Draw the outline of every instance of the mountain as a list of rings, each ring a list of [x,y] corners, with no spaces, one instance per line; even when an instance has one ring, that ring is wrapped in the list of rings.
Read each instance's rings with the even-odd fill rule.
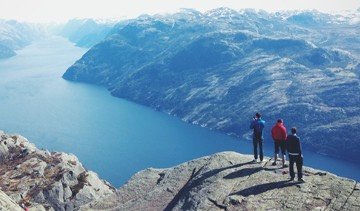
[[[14,20],[0,20],[0,59],[4,58],[8,58],[12,56],[16,55],[15,50],[18,50],[29,44],[36,39],[42,37],[43,31],[42,27],[38,25],[34,24],[24,23],[18,22]]]
[[[193,160],[168,169],[146,169],[136,174],[123,186],[117,191],[116,195],[102,198],[83,207],[84,210],[355,210],[359,209],[360,187],[357,182],[337,177],[331,174],[308,168],[304,169],[306,183],[291,182],[287,173],[287,169],[280,169],[271,165],[271,161],[263,164],[251,163],[252,157],[232,152],[223,152]]]
[[[13,50],[8,47],[4,45],[1,45],[0,43],[0,59],[12,57],[12,56],[16,55],[16,54]]]
[[[360,143],[356,137],[360,137],[360,82],[359,45],[354,45],[358,40],[360,26],[344,21],[340,23],[332,20],[338,17],[322,14],[319,19],[312,18],[319,27],[314,27],[307,18],[305,22],[289,13],[267,13],[263,11],[247,10],[236,11],[228,8],[220,8],[204,13],[192,10],[186,10],[170,15],[143,16],[115,26],[105,40],[91,48],[85,55],[66,71],[63,77],[68,80],[90,83],[107,87],[112,95],[130,100],[176,116],[187,122],[203,126],[247,139],[251,139],[249,122],[256,111],[262,112],[267,123],[265,139],[270,142],[270,128],[277,118],[283,118],[288,127],[297,126],[305,147],[323,154],[359,162]],[[319,17],[318,12],[311,12],[312,16]],[[328,23],[322,27],[321,21]]]
[[[359,59],[360,52],[358,46],[353,44],[360,42],[360,38],[356,36],[360,29],[360,12],[348,12],[342,15],[336,14],[333,15],[321,13],[316,11],[292,11],[294,12],[278,13],[277,16],[290,22],[298,26],[305,28],[311,29],[311,33],[302,37],[308,40],[313,40],[317,45],[325,47],[340,48],[350,52]]]
[[[96,44],[105,38],[115,24],[115,21],[103,21],[92,19],[72,19],[67,22],[60,30],[59,34],[64,37],[69,39],[72,42],[81,47],[90,47]]]
[[[244,155],[233,152],[222,152],[183,163],[174,167],[163,169],[148,168],[135,174],[128,182],[118,189],[113,188],[109,183],[99,178],[95,173],[85,169],[75,155],[38,149],[25,138],[19,135],[11,135],[0,132],[0,208],[7,210],[22,210],[18,205],[31,210],[211,210],[246,210],[263,209],[280,210],[359,210],[360,194],[360,187],[358,182],[337,176],[330,173],[304,167],[303,171],[305,183],[289,181],[288,170],[271,165],[272,161],[267,156],[264,163],[252,163],[252,155]]]

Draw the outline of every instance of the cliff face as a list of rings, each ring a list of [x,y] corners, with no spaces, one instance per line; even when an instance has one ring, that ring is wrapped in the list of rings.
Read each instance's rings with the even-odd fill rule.
[[[72,210],[76,208],[100,197],[114,193],[115,189],[108,183],[98,178],[97,174],[86,170],[75,156],[66,153],[50,152],[38,149],[24,138],[20,136],[10,136],[0,131],[0,189],[17,203],[38,210],[44,209],[49,210]]]
[[[304,175],[305,183],[288,181],[287,169],[280,169],[271,165],[270,161],[260,164],[251,162],[253,156],[247,156],[232,152],[224,152],[184,163],[175,167],[166,169],[147,169],[136,174],[122,187],[117,191],[116,196],[88,204],[82,209],[105,210],[266,210],[311,210],[315,209],[324,210],[360,210],[360,185],[354,181],[338,177],[329,173],[319,171],[309,168],[304,168]]]

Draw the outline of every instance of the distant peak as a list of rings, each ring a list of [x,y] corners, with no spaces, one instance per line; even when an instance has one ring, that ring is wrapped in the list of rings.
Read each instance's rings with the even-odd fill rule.
[[[227,7],[222,7],[214,9],[213,9],[206,12],[205,14],[210,16],[219,15],[236,15],[240,14],[235,10]]]

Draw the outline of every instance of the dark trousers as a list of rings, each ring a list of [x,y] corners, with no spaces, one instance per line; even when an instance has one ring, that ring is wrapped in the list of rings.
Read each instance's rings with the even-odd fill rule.
[[[289,155],[289,167],[290,177],[293,178],[295,177],[294,168],[294,163],[296,163],[298,178],[299,179],[303,178],[302,177],[302,173],[303,159],[300,155]]]
[[[253,144],[254,154],[254,158],[257,159],[258,157],[258,149],[257,149],[259,145],[260,162],[261,161],[263,160],[263,148],[262,143],[263,145],[263,139],[261,138],[253,138]]]
[[[275,152],[274,150],[275,154],[278,154],[280,151],[281,150],[282,155],[285,155],[286,151],[286,144],[285,140],[275,140],[274,142]]]

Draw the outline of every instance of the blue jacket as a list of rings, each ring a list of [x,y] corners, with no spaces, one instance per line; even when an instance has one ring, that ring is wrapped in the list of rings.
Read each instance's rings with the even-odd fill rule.
[[[302,150],[301,146],[300,139],[296,134],[292,135],[288,135],[287,139],[286,140],[287,146],[287,150],[290,156],[291,155],[302,155]]]
[[[258,119],[256,119],[252,121],[250,125],[250,129],[253,129],[253,138],[263,139],[263,134],[262,132],[265,126],[265,121],[260,118]]]

